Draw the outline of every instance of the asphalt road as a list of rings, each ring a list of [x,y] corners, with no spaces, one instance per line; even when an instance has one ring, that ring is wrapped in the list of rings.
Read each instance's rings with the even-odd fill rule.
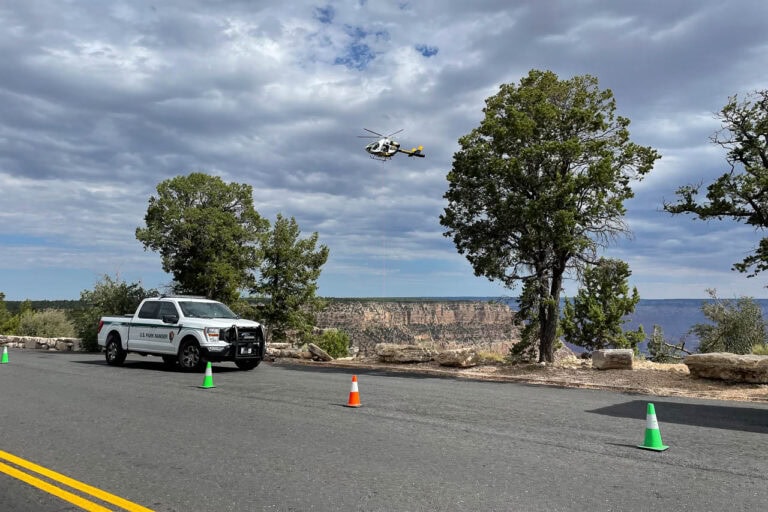
[[[742,403],[663,398],[607,392],[472,381],[365,371],[357,372],[362,408],[347,408],[352,372],[342,369],[263,364],[251,372],[238,371],[231,362],[213,365],[215,389],[200,389],[204,376],[167,370],[159,359],[130,355],[122,368],[107,367],[101,355],[10,350],[10,362],[0,366],[0,450],[152,510],[185,512],[256,511],[734,511],[764,510],[768,501],[768,406]],[[81,508],[0,471],[0,510],[27,512],[75,511]],[[638,449],[646,429],[646,404],[654,402],[663,440],[671,449],[660,453]],[[73,492],[111,510],[122,510],[83,492]],[[43,477],[58,488],[73,489]]]

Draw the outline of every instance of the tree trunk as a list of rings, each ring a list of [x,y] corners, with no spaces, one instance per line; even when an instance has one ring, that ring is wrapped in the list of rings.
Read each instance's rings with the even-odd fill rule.
[[[557,324],[556,320],[558,312],[557,307],[550,303],[542,304],[540,309],[544,311],[540,314],[541,332],[541,336],[539,354],[539,362],[546,362],[551,363],[554,359],[554,345],[557,329]]]
[[[539,353],[539,362],[545,362],[550,363],[554,362],[554,348],[557,336],[557,330],[559,319],[559,301],[563,271],[555,271],[546,297],[543,297],[540,304],[540,312],[539,316],[541,329],[541,335]]]

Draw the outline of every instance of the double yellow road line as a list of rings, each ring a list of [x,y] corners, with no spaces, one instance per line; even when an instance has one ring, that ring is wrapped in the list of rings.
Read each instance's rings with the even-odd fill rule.
[[[91,497],[119,507],[124,510],[131,512],[153,512],[152,510],[68,477],[1,450],[0,451],[0,459],[47,478],[55,482],[81,492]],[[4,473],[90,512],[114,512],[114,510],[103,506],[23,471],[4,462],[0,462],[0,472]]]

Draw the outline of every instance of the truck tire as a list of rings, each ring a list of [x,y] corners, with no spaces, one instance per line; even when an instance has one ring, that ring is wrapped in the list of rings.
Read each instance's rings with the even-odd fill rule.
[[[108,365],[115,366],[121,366],[126,359],[127,353],[122,347],[120,337],[114,334],[110,334],[107,339],[105,347],[105,358]]]
[[[200,347],[196,340],[192,339],[187,339],[182,341],[179,350],[177,358],[178,364],[182,371],[189,372],[200,371],[203,366],[203,359],[201,353]]]
[[[259,359],[253,360],[252,358],[247,360],[236,360],[235,365],[241,370],[245,371],[249,371],[255,368],[260,364],[261,360]]]
[[[163,355],[162,358],[164,365],[168,368],[175,368],[176,365],[178,361],[177,362],[177,357],[172,355]]]

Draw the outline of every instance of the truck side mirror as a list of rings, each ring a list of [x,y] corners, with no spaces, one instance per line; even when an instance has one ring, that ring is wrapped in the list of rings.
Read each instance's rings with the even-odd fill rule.
[[[178,316],[174,315],[163,315],[162,319],[164,323],[175,324],[177,323],[179,319]]]

